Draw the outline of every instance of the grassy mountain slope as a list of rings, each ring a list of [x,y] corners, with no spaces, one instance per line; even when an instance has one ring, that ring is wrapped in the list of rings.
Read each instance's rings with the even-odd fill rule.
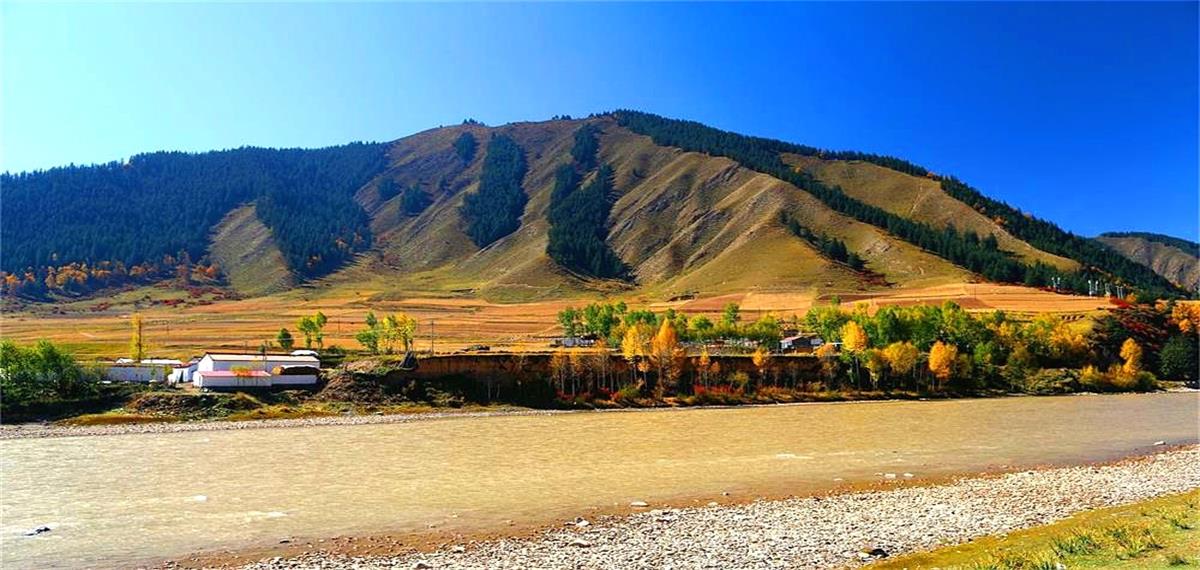
[[[1041,262],[1065,271],[1076,271],[1080,265],[1075,261],[1039,250],[1013,236],[993,220],[946,194],[938,181],[897,171],[864,161],[826,160],[815,157],[784,153],[783,158],[785,163],[811,175],[827,185],[839,187],[849,196],[893,213],[940,228],[952,225],[959,231],[972,231],[981,237],[989,235],[996,237],[1001,250],[1011,252],[1027,263]]]
[[[471,292],[491,298],[511,301],[569,295],[606,285],[587,283],[558,268],[545,253],[548,227],[546,216],[555,168],[567,159],[577,121],[554,121],[539,123],[519,123],[493,129],[472,124],[431,130],[397,141],[389,151],[391,162],[383,175],[405,185],[416,184],[429,189],[434,202],[417,216],[404,216],[395,198],[383,202],[378,194],[379,179],[359,192],[357,198],[372,216],[371,228],[376,237],[376,250],[328,281],[342,283],[369,280],[376,276],[387,275],[385,282],[370,288],[383,298],[393,296],[399,292]],[[519,229],[480,250],[465,233],[460,210],[465,194],[477,191],[480,165],[487,152],[492,132],[501,132],[512,137],[527,155],[528,171],[523,185],[529,200]],[[453,150],[453,143],[465,130],[474,134],[480,145],[472,162],[465,165]]]
[[[1154,235],[1136,234],[1105,234],[1095,238],[1134,261],[1150,268],[1155,272],[1181,287],[1194,291],[1200,286],[1200,259],[1193,248],[1190,252],[1174,244],[1187,243],[1167,236],[1161,236],[1169,239],[1155,239]]]
[[[239,294],[245,296],[258,296],[285,290],[293,286],[295,281],[271,232],[257,217],[254,204],[248,204],[231,210],[213,229],[209,254],[225,274],[232,288]]]
[[[617,189],[622,193],[613,210],[610,240],[620,257],[633,267],[640,283],[659,283],[661,289],[707,293],[754,288],[828,287],[842,289],[866,288],[865,277],[820,256],[808,243],[790,234],[779,222],[779,212],[789,211],[811,229],[841,239],[867,259],[868,269],[882,274],[891,283],[909,284],[968,279],[969,273],[875,229],[833,212],[811,196],[782,181],[742,167],[729,159],[658,146],[648,138],[607,122],[601,141],[602,158],[617,169]]]
[[[495,128],[465,125],[427,131],[396,142],[389,152],[391,162],[382,177],[363,187],[356,198],[371,215],[376,248],[352,266],[325,280],[328,286],[353,286],[376,299],[390,299],[418,293],[477,294],[492,300],[517,301],[626,290],[633,287],[656,298],[686,293],[713,294],[751,289],[764,290],[828,289],[853,291],[878,288],[886,285],[921,286],[972,280],[971,273],[875,228],[835,213],[808,194],[776,178],[741,167],[729,159],[654,145],[649,137],[634,134],[606,118],[592,120],[600,129],[600,160],[615,168],[615,201],[610,219],[609,243],[631,270],[633,283],[585,279],[558,267],[546,254],[549,201],[556,167],[569,160],[569,150],[581,121],[522,123]],[[502,132],[512,137],[526,152],[529,168],[523,185],[529,199],[519,230],[480,250],[464,233],[460,208],[465,195],[476,190],[480,164],[492,132]],[[840,239],[866,259],[869,275],[825,258],[809,244],[791,234],[778,220],[785,210],[817,232]],[[396,197],[386,200],[378,193],[385,177],[403,186],[416,185],[429,191],[434,202],[417,216],[404,214]],[[455,155],[451,145],[465,131],[473,133],[481,145],[474,159],[466,164]]]

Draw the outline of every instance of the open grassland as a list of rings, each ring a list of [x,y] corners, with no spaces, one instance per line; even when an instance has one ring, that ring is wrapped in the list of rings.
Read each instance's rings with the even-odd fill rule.
[[[960,568],[978,570],[1081,568],[1184,568],[1200,566],[1200,489],[1189,492],[1125,506],[1085,512],[1057,523],[997,537],[987,537],[965,544],[897,558],[874,564],[869,568],[881,570],[936,568]]]
[[[129,315],[136,310],[143,315],[151,355],[186,357],[213,348],[254,349],[264,341],[273,340],[282,326],[295,332],[297,318],[321,311],[329,317],[324,344],[357,350],[354,338],[369,310],[381,313],[403,311],[418,319],[417,348],[427,351],[432,336],[437,352],[454,351],[472,344],[487,344],[494,350],[543,350],[559,331],[555,317],[563,307],[585,305],[598,295],[524,303],[497,303],[470,297],[404,297],[382,287],[375,289],[341,286],[317,286],[264,297],[236,300],[188,299],[188,294],[161,287],[146,287],[96,299],[63,303],[55,306],[33,305],[5,312],[2,323],[3,336],[23,344],[44,338],[64,346],[82,358],[112,358],[126,355],[129,337]],[[1003,310],[1020,313],[1050,312],[1078,317],[1107,306],[1105,299],[1055,294],[1023,287],[983,284],[963,284],[911,289],[901,289],[872,294],[841,294],[843,304],[863,302],[873,309],[886,305],[940,304],[950,300],[973,311]],[[802,314],[813,305],[829,303],[833,295],[812,290],[756,291],[669,302],[631,293],[612,297],[625,300],[630,306],[662,310],[669,307],[691,314],[707,314],[714,318],[728,302],[740,303],[745,320],[771,313],[784,317]],[[187,303],[173,306],[160,302],[164,299],[184,299]]]

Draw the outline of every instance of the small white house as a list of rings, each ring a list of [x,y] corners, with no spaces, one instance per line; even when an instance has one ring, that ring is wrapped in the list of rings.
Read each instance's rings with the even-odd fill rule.
[[[270,371],[278,367],[305,366],[319,369],[320,363],[318,357],[307,355],[243,353],[207,353],[200,359],[196,372],[213,371],[228,371],[237,368],[246,368],[256,370]]]
[[[225,388],[315,385],[319,379],[320,361],[315,355],[243,353],[207,353],[197,362],[191,377],[196,388]]]
[[[188,383],[193,381],[193,375],[197,370],[199,362],[199,358],[193,358],[187,363],[181,364],[174,367],[169,378],[170,383]]]

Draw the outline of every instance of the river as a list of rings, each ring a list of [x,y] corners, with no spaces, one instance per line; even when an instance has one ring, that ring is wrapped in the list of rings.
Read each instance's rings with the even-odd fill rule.
[[[116,565],[182,556],[192,552],[275,544],[283,537],[311,537],[440,529],[480,530],[502,528],[508,522],[549,523],[597,508],[610,509],[639,499],[653,503],[734,495],[806,493],[841,483],[880,480],[878,473],[912,474],[916,480],[950,474],[1048,464],[1068,464],[1111,459],[1149,449],[1156,440],[1174,444],[1197,443],[1198,397],[1194,392],[1139,395],[1040,397],[921,402],[888,402],[442,419],[407,423],[0,440],[0,566],[7,568],[67,568]],[[46,524],[52,531],[25,537],[27,530]]]

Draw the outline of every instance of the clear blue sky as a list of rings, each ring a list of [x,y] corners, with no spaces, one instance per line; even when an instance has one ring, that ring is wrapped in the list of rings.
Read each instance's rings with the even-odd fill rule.
[[[1116,229],[1157,231],[1197,239],[1198,4],[785,4],[485,5],[338,4],[46,6],[5,2],[0,9],[3,20],[2,170],[17,171],[74,163],[102,162],[156,149],[204,150],[245,145],[316,146],[359,140],[388,140],[471,117],[493,124],[626,107],[697,120],[722,128],[824,147],[893,154],[959,177],[990,194],[1085,235]]]

